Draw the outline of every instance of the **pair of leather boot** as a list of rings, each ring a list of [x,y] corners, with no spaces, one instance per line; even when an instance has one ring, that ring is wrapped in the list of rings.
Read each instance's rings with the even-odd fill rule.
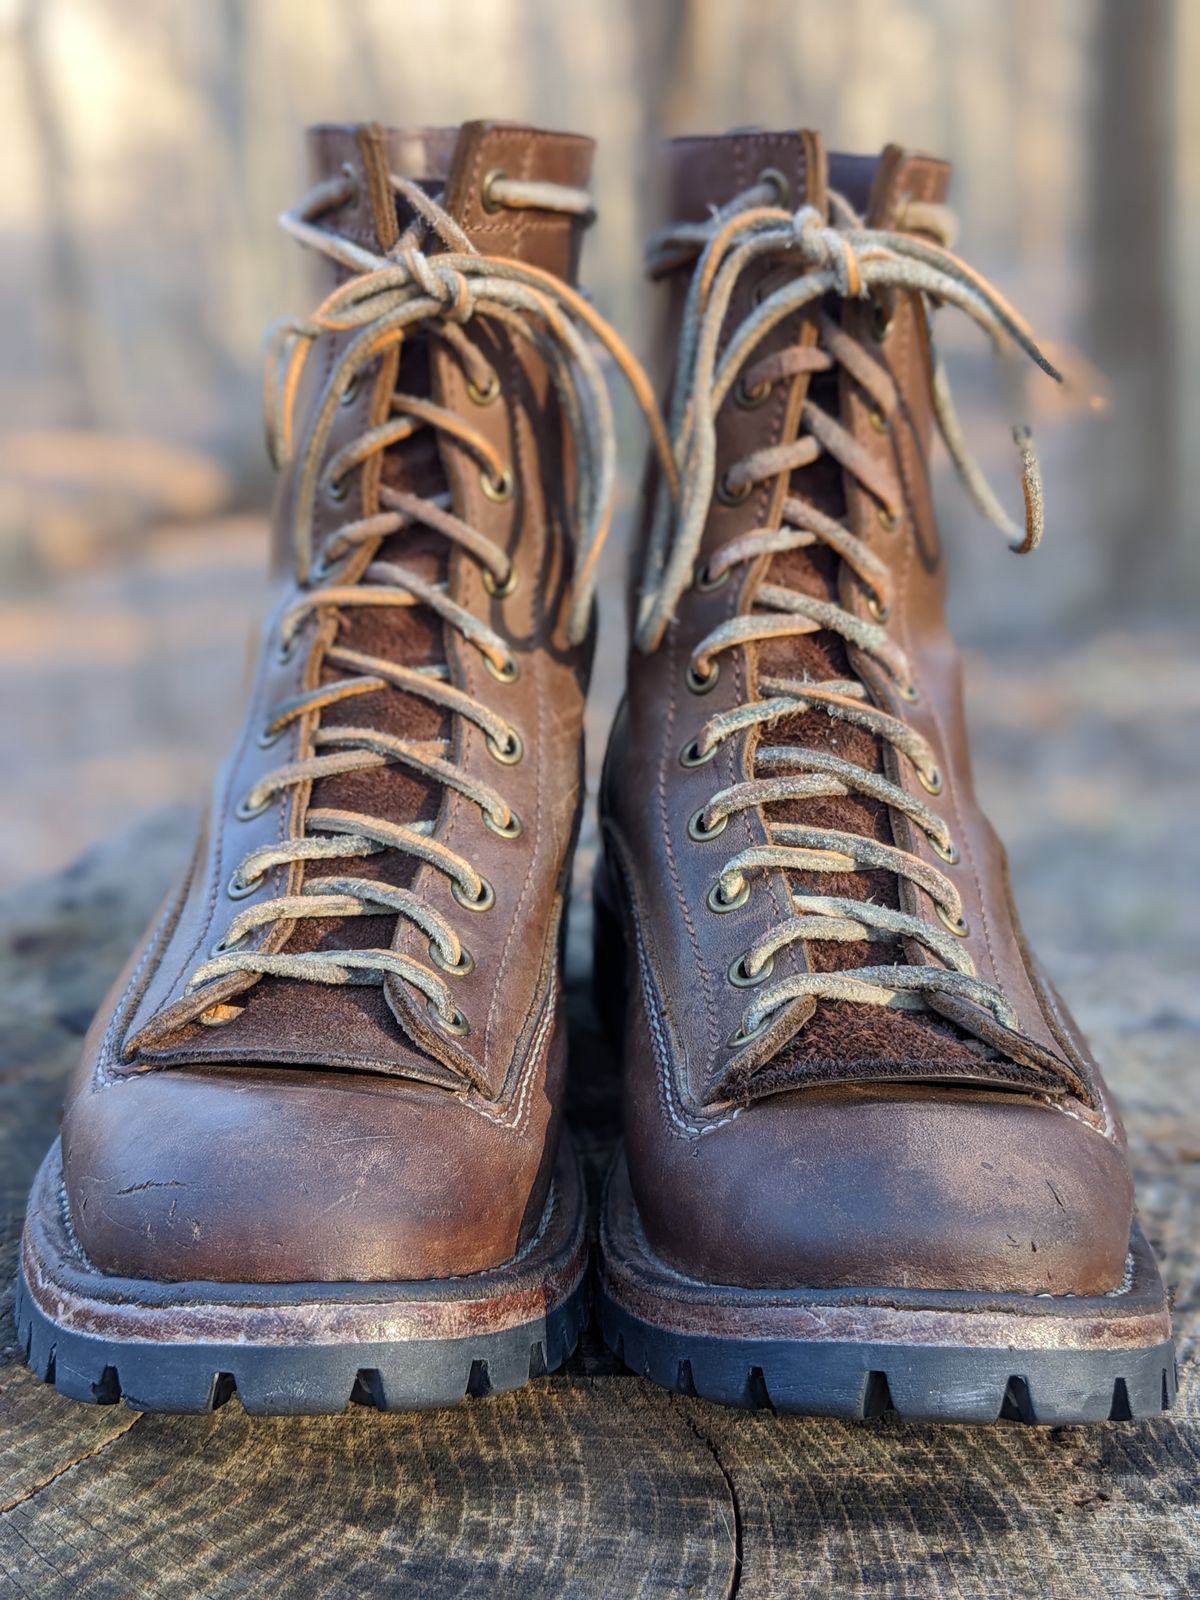
[[[1157,1413],[1174,1391],[1164,1288],[1136,1220],[1120,1121],[1084,1042],[1022,940],[1001,851],[973,795],[927,458],[936,426],[981,508],[1005,518],[963,446],[929,332],[935,306],[1052,371],[1017,314],[950,250],[945,164],[890,147],[877,159],[828,155],[816,134],[743,132],[670,145],[667,223],[649,252],[666,304],[666,425],[637,363],[574,285],[589,207],[590,140],[521,127],[475,122],[450,131],[323,127],[310,134],[312,188],[284,224],[321,261],[325,298],[275,339],[267,377],[268,437],[281,474],[273,534],[277,588],[240,735],[215,784],[191,864],[99,1015],[30,1203],[18,1289],[18,1330],[37,1372],[75,1398],[202,1411],[235,1391],[254,1412],[336,1412],[353,1397],[393,1410],[510,1389],[562,1363],[589,1315],[588,1219],[561,1105],[568,1062],[561,965],[567,892],[584,791],[581,730],[594,635],[593,588],[619,475],[608,375],[628,379],[653,435],[632,605],[628,689],[606,753],[596,897],[597,987],[623,1041],[625,1144],[608,1177],[600,1222],[598,1290],[604,1336],[632,1367],[663,1385],[723,1401],[842,1416],[1079,1421]],[[1017,433],[1027,509],[1019,549],[1041,537],[1041,489],[1028,435]]]

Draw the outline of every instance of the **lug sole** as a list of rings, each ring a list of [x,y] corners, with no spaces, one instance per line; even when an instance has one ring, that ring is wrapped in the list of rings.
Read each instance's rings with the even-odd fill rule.
[[[69,1229],[64,1206],[60,1147],[56,1141],[39,1172],[30,1200],[16,1290],[17,1336],[27,1362],[38,1377],[75,1400],[158,1412],[210,1412],[235,1394],[252,1414],[305,1415],[337,1413],[353,1401],[390,1412],[426,1409],[513,1390],[559,1367],[573,1351],[590,1313],[585,1204],[576,1158],[564,1136],[545,1214],[535,1239],[505,1266],[458,1278],[406,1282],[281,1284],[161,1283],[102,1274],[87,1260]]]
[[[1050,1426],[1154,1418],[1173,1404],[1178,1379],[1165,1292],[1150,1248],[1135,1223],[1125,1283],[1110,1295],[1084,1297],[887,1289],[769,1290],[702,1283],[677,1272],[652,1254],[643,1235],[623,1162],[619,1157],[607,1185],[601,1227],[599,1314],[606,1343],[632,1370],[667,1389],[737,1407],[858,1420],[893,1412],[906,1421],[984,1423],[1007,1420]]]

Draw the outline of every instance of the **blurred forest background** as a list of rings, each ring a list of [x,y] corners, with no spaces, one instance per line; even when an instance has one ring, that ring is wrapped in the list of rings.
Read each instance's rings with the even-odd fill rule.
[[[0,669],[4,677],[0,754],[12,827],[0,839],[0,887],[62,863],[150,806],[194,797],[231,732],[251,623],[262,597],[263,511],[270,488],[258,413],[260,336],[270,318],[306,310],[305,261],[273,221],[304,189],[301,128],[314,119],[444,123],[486,114],[579,129],[598,136],[597,222],[585,252],[585,276],[599,306],[646,352],[652,300],[640,273],[641,239],[657,220],[650,143],[663,134],[747,125],[821,127],[832,147],[866,151],[896,140],[953,158],[961,253],[1002,287],[1048,339],[1071,343],[1104,374],[1112,403],[1102,417],[1031,387],[1051,518],[1046,549],[1030,562],[1013,562],[947,483],[942,510],[953,552],[958,632],[980,661],[1086,630],[1100,660],[1141,659],[1138,649],[1106,653],[1104,641],[1152,631],[1190,638],[1200,589],[1200,95],[1200,0],[553,0],[0,0],[0,102],[6,107],[0,191]],[[1009,497],[1018,494],[1004,409],[987,350],[950,314],[939,325],[969,433]],[[600,713],[616,696],[622,643],[612,607],[600,665]],[[1189,644],[1180,660],[1180,709],[1195,708],[1196,670]],[[639,441],[628,421],[630,484],[637,482]]]

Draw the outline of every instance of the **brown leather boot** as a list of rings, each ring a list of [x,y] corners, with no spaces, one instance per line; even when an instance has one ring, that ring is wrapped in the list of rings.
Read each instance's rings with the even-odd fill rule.
[[[575,1159],[559,1130],[566,1045],[559,945],[581,798],[582,715],[590,655],[590,579],[609,513],[615,450],[601,378],[584,338],[597,334],[638,383],[620,345],[571,287],[587,216],[590,139],[475,122],[455,131],[322,127],[309,135],[314,187],[284,225],[324,259],[328,298],[277,341],[267,417],[282,477],[275,530],[279,588],[240,737],[216,785],[192,866],[94,1025],[56,1143],[35,1185],[25,1236],[17,1322],[35,1368],[67,1394],[152,1409],[204,1410],[235,1389],[251,1411],[340,1410],[352,1396],[397,1409],[514,1387],[565,1359],[586,1313],[584,1209]]]
[[[973,795],[956,660],[943,615],[944,564],[929,493],[928,444],[936,421],[975,500],[1004,517],[963,447],[929,338],[930,307],[960,308],[1001,344],[1048,365],[1002,299],[947,250],[946,165],[889,147],[878,160],[826,155],[816,135],[747,133],[677,142],[670,151],[670,225],[654,244],[651,266],[668,283],[678,495],[661,483],[649,523],[628,690],[609,748],[602,799],[608,870],[599,883],[601,936],[625,940],[626,1149],[611,1173],[601,1230],[604,1329],[630,1366],[669,1387],[732,1403],[852,1417],[893,1407],[910,1418],[1071,1422],[1156,1414],[1173,1395],[1174,1363],[1163,1284],[1137,1223],[1121,1125],[1094,1061],[1024,943],[1011,903],[1003,854]],[[1041,490],[1027,433],[1019,431],[1028,520],[1013,542],[1027,550],[1041,537]],[[603,971],[623,958],[601,947]]]

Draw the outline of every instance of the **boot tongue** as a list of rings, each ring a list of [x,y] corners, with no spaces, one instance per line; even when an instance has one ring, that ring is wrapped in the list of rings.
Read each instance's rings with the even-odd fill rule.
[[[829,152],[829,186],[844,198],[857,214],[867,219],[871,206],[872,190],[876,177],[882,166],[882,158],[874,155],[857,155],[841,152]]]
[[[829,189],[835,189],[870,226],[894,227],[902,198],[943,199],[948,168],[889,146],[878,157],[826,153],[819,135],[805,132],[770,133],[748,128],[721,137],[680,139],[667,146],[665,214],[675,222],[703,221],[769,174],[778,174],[788,185],[784,205],[794,212],[807,203],[826,213]],[[929,1061],[947,1065],[976,1056],[953,1025],[932,1013],[911,1013],[823,1001],[773,1064],[778,1078],[841,1075],[858,1063]],[[864,796],[851,795],[773,804],[766,813],[774,821],[854,833],[890,844],[893,840],[888,808]],[[832,632],[761,644],[757,651],[759,675],[820,681],[854,678],[843,639]],[[872,735],[815,710],[772,727],[769,742],[827,751],[873,772],[883,772],[882,750]],[[816,546],[773,558],[765,580],[838,604],[840,561],[828,548]],[[796,891],[899,906],[897,879],[887,872],[863,871],[838,874],[791,874]],[[793,474],[788,493],[807,499],[836,520],[846,516],[847,502],[843,468],[827,454]],[[849,945],[814,940],[804,950],[810,970],[833,971],[905,960],[899,944],[878,942]],[[669,360],[677,346],[693,260],[670,273],[671,303],[665,326],[664,356]],[[836,417],[841,410],[839,374],[835,371],[812,378],[807,397]],[[749,290],[736,291],[720,338],[725,342],[753,305]]]
[[[870,1009],[843,1002],[823,1001],[782,1053],[776,1067],[785,1075],[792,1066],[810,1073],[829,1063],[928,1060],[949,1064],[975,1055],[952,1024],[933,1013]],[[889,146],[877,157],[831,153],[827,161],[828,184],[871,226],[893,227],[899,205],[910,194],[923,199],[943,199],[948,169]],[[888,808],[867,796],[853,795],[778,803],[767,810],[771,820],[857,834],[887,844],[894,843]],[[759,650],[759,674],[820,682],[855,678],[844,640],[833,632],[820,632],[798,638],[767,642]],[[815,709],[772,728],[770,742],[825,751],[881,775],[884,771],[882,744],[870,734]],[[775,557],[764,580],[838,604],[841,561],[828,547],[816,545]],[[860,870],[855,872],[790,875],[796,892],[864,900],[899,910],[898,880],[889,872]],[[905,961],[902,945],[889,940],[848,944],[816,940],[805,947],[810,970],[830,972]],[[810,466],[794,472],[788,490],[839,521],[848,511],[843,469],[825,453]],[[842,381],[836,370],[812,378],[807,399],[836,417],[840,414]],[[930,180],[918,185],[913,176],[917,166]]]
[[[411,218],[410,209],[387,180],[392,172],[418,182],[463,229],[480,253],[519,259],[552,272],[574,277],[583,226],[582,219],[552,212],[487,211],[483,196],[489,174],[586,187],[590,174],[592,141],[567,135],[536,134],[510,125],[475,122],[458,129],[405,131],[375,127],[318,130],[314,144],[321,164],[315,179],[336,175],[348,159],[362,175],[362,198],[344,209],[361,231],[349,234],[374,249],[390,250]],[[440,784],[401,768],[391,769],[384,783],[372,771],[323,777],[313,787],[310,806],[363,812],[403,824],[436,822],[445,796]],[[406,610],[346,609],[339,622],[338,645],[420,669],[446,671],[448,658],[442,625],[422,607]],[[421,699],[395,691],[330,706],[322,715],[322,727],[363,724],[405,740],[452,741],[452,717]],[[447,478],[436,438],[423,433],[384,454],[381,473],[383,485],[430,496],[446,491]],[[392,941],[393,919],[365,917],[299,922],[288,947],[293,952],[315,948],[386,946]],[[449,555],[444,539],[419,525],[387,538],[377,555],[433,583],[449,581]],[[408,340],[400,379],[410,393],[431,393],[429,340],[420,334]],[[406,887],[418,869],[409,856],[385,853],[357,864],[356,875]],[[324,1002],[377,1012],[382,1031],[397,1033],[381,989],[345,999],[338,994]],[[341,875],[343,868],[314,862],[305,876],[310,884]],[[422,246],[432,257],[445,247],[431,230]],[[345,673],[328,663],[323,676],[332,683]],[[342,211],[332,214],[331,224],[346,232]]]

